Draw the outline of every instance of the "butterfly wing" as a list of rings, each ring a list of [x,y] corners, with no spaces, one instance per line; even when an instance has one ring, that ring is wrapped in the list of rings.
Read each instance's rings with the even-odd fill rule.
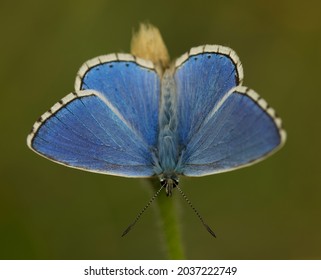
[[[232,88],[240,84],[243,78],[243,72],[242,67],[236,55],[232,50],[225,47],[205,45],[205,46],[193,48],[187,53],[175,61],[176,70],[174,77],[176,84],[178,111],[178,135],[180,144],[186,146],[202,124],[203,120],[222,97],[226,93]]]
[[[204,47],[199,53],[189,57],[178,67],[175,75],[179,83],[186,86],[177,87],[178,101],[179,123],[180,144],[182,148],[182,152],[178,169],[183,174],[187,176],[202,176],[231,170],[245,166],[261,160],[281,146],[285,140],[285,133],[281,126],[281,120],[277,118],[274,110],[253,91],[245,87],[240,86],[243,76],[241,65],[237,57],[233,51],[225,48],[220,52],[220,47]],[[191,95],[194,106],[188,106],[182,97],[189,99]],[[188,121],[184,120],[184,111],[188,110]],[[196,84],[185,81],[190,76]]]
[[[119,111],[121,115],[125,117],[127,122],[133,127],[150,146],[155,146],[157,141],[158,125],[158,111],[160,91],[160,80],[155,70],[152,62],[135,57],[129,54],[109,54],[111,55],[101,56],[88,61],[79,69],[75,83],[75,91],[91,89],[98,91]]]
[[[96,59],[98,64],[94,67],[87,67],[88,63],[80,69],[88,69],[82,77],[79,73],[76,83],[84,90],[77,91],[68,95],[56,104],[36,122],[27,140],[29,147],[38,153],[56,162],[72,167],[94,172],[131,177],[145,177],[154,175],[152,150],[157,140],[157,121],[152,124],[150,119],[158,118],[158,103],[160,87],[158,76],[152,67],[146,67],[147,62],[143,65],[135,60],[129,60],[133,56],[128,56],[128,61],[118,59],[111,61],[110,56]],[[91,87],[95,89],[84,89]],[[112,63],[113,67],[108,67]],[[123,68],[128,70],[123,72]]]

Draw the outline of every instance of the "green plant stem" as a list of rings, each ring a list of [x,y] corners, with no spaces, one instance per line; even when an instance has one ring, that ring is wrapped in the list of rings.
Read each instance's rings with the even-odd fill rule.
[[[167,254],[169,259],[185,259],[182,239],[180,231],[176,208],[175,205],[175,200],[171,197],[167,197],[164,189],[155,200],[154,204],[157,208],[159,214],[161,233],[163,236],[166,247]],[[160,184],[158,179],[150,179],[149,182],[152,186],[154,191],[156,191],[160,188]]]

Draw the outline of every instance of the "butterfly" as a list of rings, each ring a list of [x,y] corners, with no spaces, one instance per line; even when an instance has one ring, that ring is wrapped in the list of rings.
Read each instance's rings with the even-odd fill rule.
[[[56,103],[38,119],[27,138],[27,144],[35,152],[53,161],[71,167],[93,172],[128,177],[158,177],[161,185],[166,191],[167,195],[171,195],[173,190],[179,183],[179,176],[203,176],[232,170],[247,166],[262,160],[277,150],[284,144],[286,137],[281,120],[267,102],[251,89],[242,85],[243,79],[243,70],[241,62],[235,52],[230,48],[217,45],[205,45],[193,48],[170,64],[161,67],[157,60],[148,60],[129,54],[112,54],[100,56],[85,62],[78,72],[75,83],[75,90]]]

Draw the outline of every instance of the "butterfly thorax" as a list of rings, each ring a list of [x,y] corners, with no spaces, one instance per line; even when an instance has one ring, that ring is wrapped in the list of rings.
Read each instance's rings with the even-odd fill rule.
[[[159,113],[159,130],[157,152],[157,163],[155,169],[157,175],[162,175],[161,180],[163,179],[166,184],[166,189],[170,195],[172,189],[175,185],[175,181],[177,178],[175,171],[177,165],[178,157],[177,122],[176,97],[176,91],[175,84],[172,73],[172,69],[167,69],[162,77],[161,92],[161,97]]]

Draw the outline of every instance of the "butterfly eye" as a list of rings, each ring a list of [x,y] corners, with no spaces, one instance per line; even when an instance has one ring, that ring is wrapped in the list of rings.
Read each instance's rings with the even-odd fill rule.
[[[161,186],[164,187],[166,186],[167,182],[165,179],[161,179],[160,182]]]

